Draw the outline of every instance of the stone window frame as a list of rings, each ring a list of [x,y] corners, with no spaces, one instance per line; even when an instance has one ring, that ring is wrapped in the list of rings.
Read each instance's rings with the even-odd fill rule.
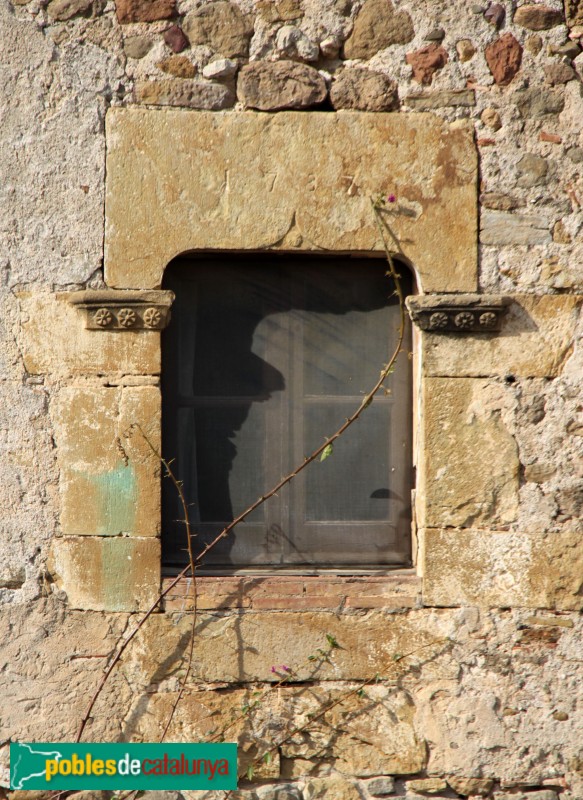
[[[159,289],[165,267],[179,254],[195,251],[255,251],[378,254],[382,249],[370,207],[370,197],[386,192],[397,195],[392,222],[404,256],[414,272],[420,296],[409,301],[409,311],[419,328],[416,389],[419,407],[427,407],[427,399],[449,391],[453,379],[426,369],[435,352],[460,334],[472,334],[471,350],[491,352],[508,299],[478,294],[477,155],[470,121],[445,122],[427,113],[283,112],[273,115],[254,112],[210,112],[130,108],[109,110],[106,123],[107,155],[105,265],[106,290],[57,297],[73,325],[81,326],[80,309],[88,327],[70,353],[73,361],[89,351],[94,375],[100,374],[100,387],[66,386],[53,412],[61,424],[59,447],[62,501],[62,536],[54,541],[51,566],[73,607],[131,611],[146,608],[156,599],[160,585],[159,513],[159,466],[139,437],[126,437],[128,424],[139,422],[156,447],[159,443],[160,406],[159,385],[160,361],[159,337],[172,297]],[[314,579],[292,576],[284,582],[246,578],[203,578],[201,607],[295,608],[404,607],[417,603],[423,581],[423,602],[448,606],[473,593],[453,559],[449,566],[443,556],[458,535],[445,536],[430,485],[434,467],[427,459],[428,422],[422,422],[416,438],[417,491],[414,513],[419,536],[417,566],[380,577]],[[91,415],[99,440],[99,459],[137,467],[125,499],[146,500],[148,510],[125,530],[80,524],[73,510],[83,496],[103,505],[103,478],[79,476],[89,461],[82,433]],[[185,586],[179,586],[167,597],[167,609],[186,607]]]

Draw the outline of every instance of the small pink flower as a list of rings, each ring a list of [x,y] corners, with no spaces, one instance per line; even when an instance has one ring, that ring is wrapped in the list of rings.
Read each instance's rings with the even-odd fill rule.
[[[271,667],[271,672],[274,673],[278,672],[277,671],[276,667],[274,666]]]
[[[289,666],[283,665],[281,666],[282,670],[284,670],[286,672],[291,672],[291,668]]]
[[[392,203],[396,202],[396,196],[393,194],[389,194],[386,199],[388,203]]]

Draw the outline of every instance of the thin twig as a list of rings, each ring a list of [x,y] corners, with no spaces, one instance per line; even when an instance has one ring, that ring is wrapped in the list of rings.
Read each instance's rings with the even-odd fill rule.
[[[178,693],[161,736],[160,742],[164,741],[173,719],[177,708],[183,696],[192,669],[197,618],[197,602],[196,565],[192,548],[191,529],[187,503],[182,482],[177,480],[167,461],[159,455],[160,461],[164,465],[167,474],[171,479],[178,493],[184,516],[184,521],[187,540],[187,549],[192,580],[193,608],[191,632],[188,653],[187,668]],[[155,449],[140,427],[139,428],[151,449],[156,453]]]

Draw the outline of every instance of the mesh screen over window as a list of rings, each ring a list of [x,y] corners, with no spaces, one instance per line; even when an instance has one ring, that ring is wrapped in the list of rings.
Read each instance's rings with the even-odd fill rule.
[[[400,312],[383,260],[262,255],[228,255],[177,260],[168,268],[165,285],[177,294],[169,327],[163,337],[163,449],[178,478],[184,482],[194,539],[194,553],[199,552],[224,526],[295,467],[343,423],[373,385],[395,346]],[[409,562],[411,466],[411,398],[410,331],[387,387],[336,444],[332,456],[309,466],[301,475],[253,513],[205,557],[205,567],[216,570],[240,568],[313,570],[318,568],[367,569]],[[165,564],[179,567],[187,562],[183,513],[170,481],[163,482],[163,545]]]

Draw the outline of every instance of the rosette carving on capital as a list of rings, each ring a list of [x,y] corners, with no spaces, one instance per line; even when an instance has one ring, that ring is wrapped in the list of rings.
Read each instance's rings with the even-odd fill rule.
[[[155,328],[159,327],[162,319],[162,313],[157,309],[152,307],[146,309],[143,316],[144,325],[149,328]]]
[[[128,308],[123,308],[118,312],[117,316],[119,324],[124,328],[130,328],[134,326],[137,320],[136,313],[132,309]]]
[[[480,315],[479,320],[480,326],[484,328],[490,329],[494,327],[497,323],[497,315],[493,312],[485,312]]]
[[[463,330],[467,330],[472,328],[475,322],[475,317],[473,313],[468,311],[464,311],[455,315],[454,320],[457,327]]]
[[[435,330],[441,330],[448,326],[448,315],[444,312],[435,312],[430,315],[429,321],[430,329]]]
[[[103,328],[107,327],[111,324],[113,320],[113,316],[110,311],[106,308],[99,308],[94,315],[94,321],[99,327]]]

